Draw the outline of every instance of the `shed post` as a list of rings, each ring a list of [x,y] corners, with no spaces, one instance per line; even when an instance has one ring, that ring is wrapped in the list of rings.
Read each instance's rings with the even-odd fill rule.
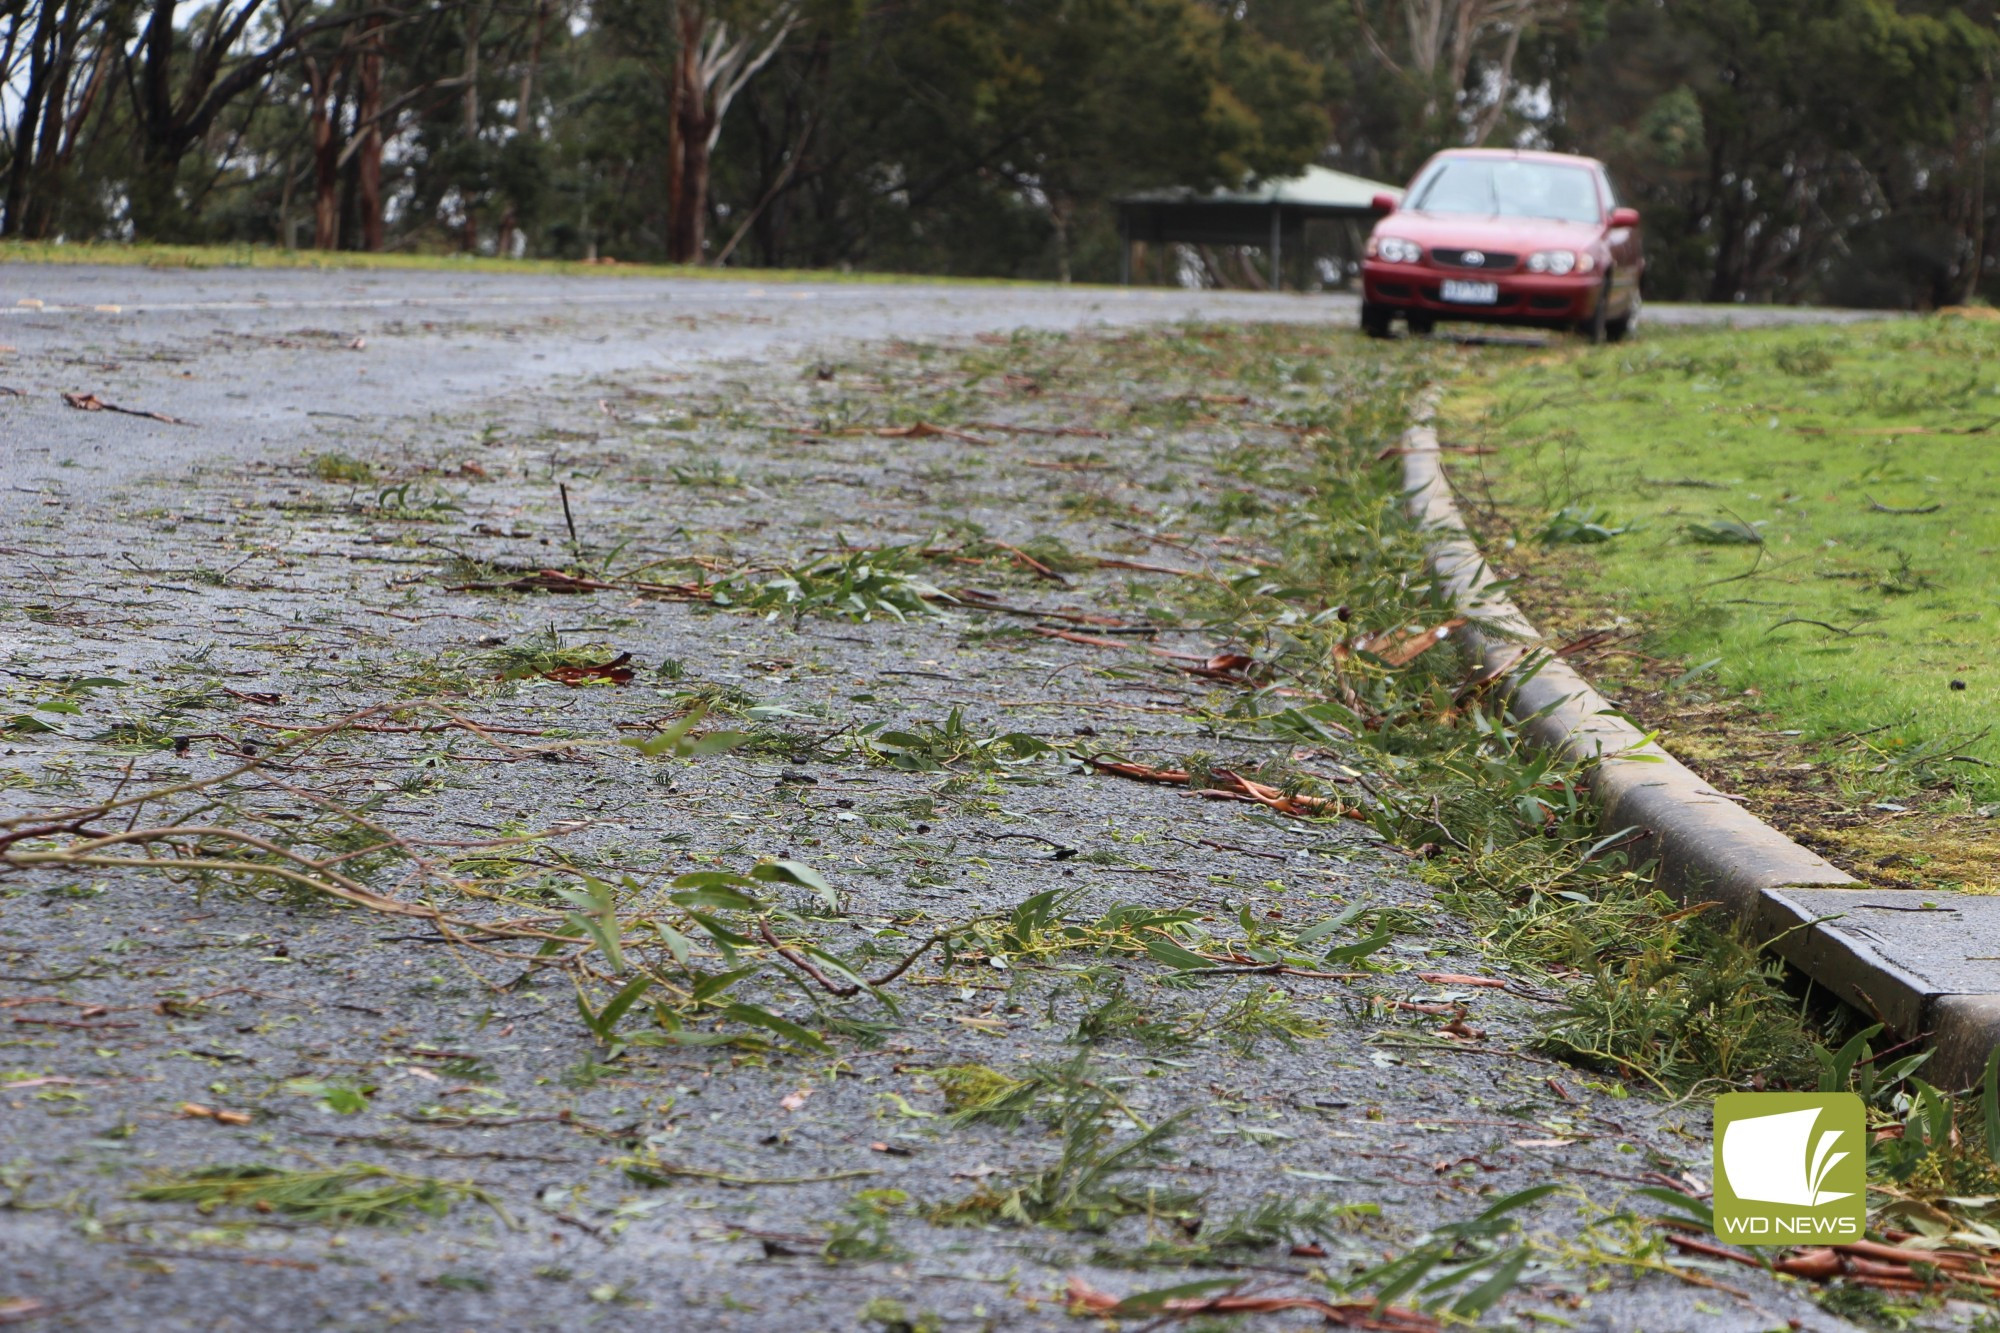
[[[1269,253],[1272,291],[1283,291],[1282,247],[1282,206],[1274,200],[1271,211]]]

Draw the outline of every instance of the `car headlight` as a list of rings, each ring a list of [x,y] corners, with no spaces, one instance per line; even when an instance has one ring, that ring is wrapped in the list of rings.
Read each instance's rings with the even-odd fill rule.
[[[1568,274],[1579,267],[1579,255],[1574,251],[1558,249],[1531,253],[1526,262],[1527,271],[1534,273],[1544,273],[1559,276]],[[1584,255],[1582,266],[1586,272],[1589,268],[1588,257]]]
[[[1371,238],[1368,247],[1369,257],[1378,257],[1385,261],[1395,263],[1418,263],[1422,258],[1423,252],[1421,247],[1415,243],[1396,237],[1386,236]]]

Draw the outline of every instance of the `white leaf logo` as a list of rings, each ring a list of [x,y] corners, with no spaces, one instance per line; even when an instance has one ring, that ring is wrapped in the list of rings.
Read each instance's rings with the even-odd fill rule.
[[[1845,1131],[1829,1130],[1820,1134],[1815,1143],[1812,1132],[1823,1108],[1808,1109],[1734,1120],[1724,1128],[1721,1146],[1723,1168],[1732,1192],[1742,1201],[1814,1207],[1852,1196],[1850,1192],[1827,1191],[1821,1188],[1828,1173],[1850,1154],[1831,1150]]]

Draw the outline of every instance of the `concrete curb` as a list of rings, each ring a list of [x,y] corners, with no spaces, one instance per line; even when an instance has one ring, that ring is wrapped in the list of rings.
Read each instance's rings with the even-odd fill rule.
[[[1924,894],[1921,907],[1879,902],[1897,892],[1873,890],[1753,816],[1650,741],[1565,662],[1540,645],[1540,634],[1505,594],[1471,538],[1453,499],[1427,405],[1402,441],[1403,482],[1414,518],[1436,534],[1429,561],[1463,612],[1480,622],[1461,631],[1463,643],[1507,689],[1508,706],[1531,743],[1592,766],[1587,777],[1608,828],[1644,828],[1659,861],[1661,886],[1682,901],[1719,901],[1800,971],[1904,1038],[1924,1036],[1934,1053],[1923,1075],[1939,1087],[1970,1087],[2000,1040],[2000,965],[1964,952],[1966,943],[2000,955],[2000,896]]]

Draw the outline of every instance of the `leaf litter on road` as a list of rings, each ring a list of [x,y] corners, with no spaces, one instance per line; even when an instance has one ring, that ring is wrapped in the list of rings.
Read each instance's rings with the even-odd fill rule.
[[[1736,1075],[1763,1047],[1721,1055],[1656,1013],[1634,1022],[1610,959],[1664,915],[1622,848],[1600,849],[1575,773],[1527,759],[1505,722],[1455,698],[1466,669],[1379,450],[1422,376],[1341,334],[1195,329],[880,355],[872,407],[841,405],[846,383],[755,387],[835,423],[810,446],[744,425],[785,415],[717,397],[690,438],[655,432],[642,389],[611,415],[581,403],[561,467],[596,471],[588,513],[563,508],[523,445],[482,452],[481,474],[369,461],[370,506],[340,477],[291,479],[332,499],[300,503],[295,558],[346,557],[358,533],[398,580],[282,603],[288,626],[339,625],[351,635],[262,639],[266,703],[178,688],[244,669],[238,648],[192,646],[159,673],[160,744],[125,743],[126,777],[80,740],[31,742],[93,757],[103,789],[57,786],[0,827],[0,870],[27,883],[226,910],[261,966],[297,976],[326,963],[250,927],[337,932],[376,975],[346,983],[341,1004],[452,1038],[438,1060],[356,1058],[318,1004],[258,1000],[327,1035],[310,1056],[274,1056],[254,1031],[241,1044],[325,1090],[255,1108],[282,1143],[300,1112],[448,1137],[481,1127],[528,1155],[583,1144],[561,1203],[497,1159],[485,1188],[607,1243],[682,1191],[766,1187],[826,1231],[827,1256],[863,1272],[897,1252],[928,1253],[1033,1226],[1055,1250],[1024,1282],[1055,1296],[1093,1253],[1183,1274],[1327,1254],[1282,1290],[1231,1293],[1301,1309],[1517,1308],[1545,1300],[1544,1259],[1509,1229],[1448,1231],[1489,1182],[1430,1164],[1480,1158],[1483,1141],[1421,1157],[1417,1175],[1252,1225],[1274,1191],[1358,1148],[1393,1153],[1418,1098],[1495,1099],[1554,1141],[1588,1108],[1635,1116],[1619,1060],[1667,1080]],[[1565,996],[1565,1052],[1584,1066],[1572,1102],[1511,1060],[1543,1022],[1489,971]],[[301,1183],[185,1164],[166,1187],[197,1203]],[[1019,450],[1051,433],[1089,435],[1095,457],[1057,466]],[[1039,386],[969,406],[953,397],[1000,365]],[[908,1199],[853,1202],[840,1183],[871,1171]],[[257,1105],[181,1079],[167,1105]],[[1483,990],[1477,1040],[1434,1030]],[[997,1097],[1020,1103],[1016,1130],[966,1112]],[[1567,1228],[1565,1203],[1534,1196],[1536,1226]],[[1592,1135],[1572,1145],[1607,1172],[1624,1164]],[[354,935],[356,923],[395,918],[408,937]],[[206,1083],[241,1062],[204,1044]],[[1530,1189],[1540,1168],[1513,1159],[1505,1185]],[[1635,1127],[1647,1153],[1676,1151],[1671,1135]],[[896,436],[843,424],[925,422]]]

